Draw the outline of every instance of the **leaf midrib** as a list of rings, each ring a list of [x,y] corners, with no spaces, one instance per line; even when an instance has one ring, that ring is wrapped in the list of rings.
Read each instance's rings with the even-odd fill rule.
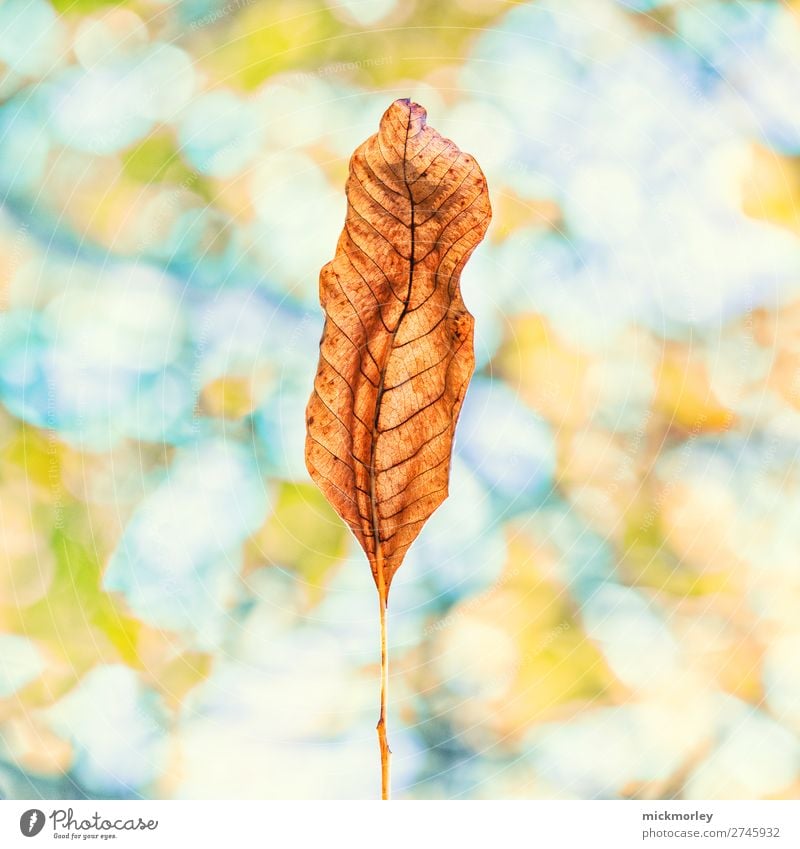
[[[385,358],[380,371],[375,403],[375,411],[372,430],[369,465],[368,467],[372,530],[379,590],[384,586],[383,563],[380,534],[378,506],[376,490],[377,479],[376,462],[376,453],[379,434],[378,426],[385,386],[385,379],[389,361],[395,346],[395,340],[409,307],[413,285],[415,265],[415,205],[407,171],[407,152],[410,129],[412,124],[412,111],[410,101],[403,150],[403,180],[408,196],[410,207],[410,243],[409,266],[407,292],[403,307],[394,329],[391,334],[390,341]]]

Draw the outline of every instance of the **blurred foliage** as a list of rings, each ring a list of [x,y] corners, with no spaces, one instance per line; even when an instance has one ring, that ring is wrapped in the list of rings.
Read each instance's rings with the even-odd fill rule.
[[[798,4],[589,0],[409,2],[367,0],[132,0],[8,0],[0,5],[0,791],[4,797],[364,797],[376,791],[377,609],[371,575],[346,529],[305,473],[302,417],[319,350],[318,274],[341,230],[347,161],[394,97],[411,96],[428,107],[431,123],[479,160],[491,190],[494,224],[463,276],[464,300],[476,317],[478,372],[467,395],[456,442],[450,498],[430,520],[393,585],[390,612],[395,788],[400,796],[427,798],[797,798],[800,787],[798,444],[800,400],[800,32]]]

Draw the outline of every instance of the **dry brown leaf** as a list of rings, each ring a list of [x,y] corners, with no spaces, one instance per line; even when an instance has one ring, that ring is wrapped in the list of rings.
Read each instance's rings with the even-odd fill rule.
[[[426,124],[426,110],[406,99],[395,101],[383,115],[378,133],[354,151],[346,187],[348,202],[346,219],[334,259],[320,273],[320,299],[326,315],[314,388],[307,410],[306,461],[309,473],[361,543],[372,568],[380,604],[381,646],[381,709],[377,727],[381,756],[382,798],[390,798],[389,751],[386,730],[388,671],[386,605],[390,584],[407,551],[429,517],[447,496],[451,452],[455,426],[473,367],[473,319],[463,303],[459,287],[460,271],[487,229],[491,212],[484,176],[474,160]]]
[[[378,133],[357,148],[352,158],[346,188],[348,203],[346,221],[334,259],[321,269],[320,298],[326,317],[314,390],[307,408],[306,462],[310,474],[357,537],[369,560],[379,591],[385,594],[411,543],[447,494],[451,451],[455,425],[473,368],[473,318],[464,305],[459,287],[460,272],[487,229],[491,214],[485,178],[475,160],[426,124],[425,109],[405,99],[395,101],[383,115]]]

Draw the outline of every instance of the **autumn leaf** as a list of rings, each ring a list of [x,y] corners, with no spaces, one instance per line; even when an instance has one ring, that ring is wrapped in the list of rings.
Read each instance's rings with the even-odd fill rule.
[[[309,472],[361,543],[378,584],[382,574],[387,589],[405,554],[430,515],[446,498],[454,427],[473,368],[473,318],[464,306],[459,287],[460,271],[487,228],[491,215],[485,178],[474,160],[426,124],[426,110],[406,100],[398,100],[384,113],[379,132],[354,151],[346,188],[348,203],[346,222],[334,259],[321,270],[319,296],[327,317],[320,347],[319,367],[307,413],[306,458]]]
[[[426,124],[426,110],[406,99],[395,101],[383,115],[378,132],[357,148],[351,159],[346,191],[348,202],[345,225],[334,258],[320,273],[320,300],[326,315],[314,388],[307,410],[306,461],[309,473],[361,543],[371,566],[381,604],[382,646],[382,706],[379,732],[384,763],[384,798],[388,776],[384,721],[386,676],[385,607],[391,581],[422,526],[447,496],[451,452],[456,422],[474,366],[473,318],[464,305],[459,286],[461,270],[488,228],[491,212],[485,178],[475,160]]]

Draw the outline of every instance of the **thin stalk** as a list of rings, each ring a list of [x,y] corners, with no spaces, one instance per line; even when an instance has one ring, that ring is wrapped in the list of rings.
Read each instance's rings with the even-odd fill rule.
[[[391,751],[388,744],[386,728],[388,692],[388,659],[387,636],[387,591],[384,574],[382,553],[378,547],[377,558],[377,583],[379,600],[380,620],[381,683],[380,692],[380,713],[377,728],[381,762],[381,778],[382,800],[390,799],[391,790],[390,781],[390,765]]]

